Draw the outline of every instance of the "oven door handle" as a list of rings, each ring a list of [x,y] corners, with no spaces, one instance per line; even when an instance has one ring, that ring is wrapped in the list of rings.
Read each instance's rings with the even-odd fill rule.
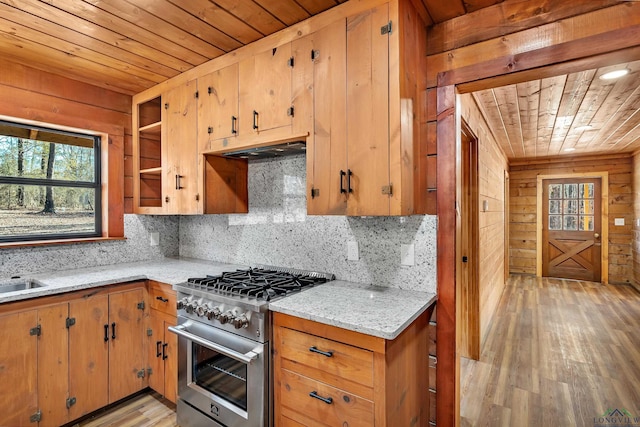
[[[258,357],[257,353],[250,351],[245,354],[238,352],[200,337],[187,331],[185,325],[181,325],[177,326],[169,326],[168,330],[178,335],[217,352],[231,358],[244,363],[249,364]]]

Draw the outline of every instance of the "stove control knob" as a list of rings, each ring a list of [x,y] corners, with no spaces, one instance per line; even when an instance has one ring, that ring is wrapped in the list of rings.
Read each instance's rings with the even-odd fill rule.
[[[185,308],[189,301],[188,297],[184,297],[184,298],[177,302],[177,309],[179,310]]]
[[[234,316],[232,312],[228,311],[219,316],[218,319],[219,320],[221,324],[225,324],[234,319]]]
[[[194,313],[195,309],[199,306],[198,305],[196,302],[192,301],[187,304],[185,308],[186,312],[192,314],[190,313]]]
[[[249,325],[249,321],[245,315],[246,314],[242,314],[237,317],[234,318],[232,322],[235,328],[238,329],[243,328],[247,328]]]
[[[207,308],[203,305],[198,305],[195,311],[197,315],[197,316],[201,317],[205,315],[207,310]]]
[[[206,313],[207,318],[210,320],[219,318],[222,313],[221,312],[219,308],[220,307],[216,307],[212,309],[209,309]]]

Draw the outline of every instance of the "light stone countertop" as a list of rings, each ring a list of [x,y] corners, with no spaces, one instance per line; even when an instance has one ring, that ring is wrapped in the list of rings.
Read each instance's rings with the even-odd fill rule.
[[[44,286],[31,289],[4,293],[0,293],[0,303],[4,303],[26,299],[51,295],[79,290],[131,281],[148,279],[172,285],[186,281],[189,277],[202,277],[208,275],[216,275],[241,268],[248,268],[248,266],[229,264],[203,260],[193,259],[164,258],[164,259],[77,269],[25,275],[24,278],[34,280]],[[6,279],[0,281],[4,283],[13,281]]]
[[[436,300],[436,294],[365,285],[351,282],[336,280],[297,293],[268,304],[271,310],[386,339],[394,339]],[[27,299],[69,292],[101,286],[148,279],[173,285],[186,281],[190,277],[202,277],[207,275],[215,275],[249,266],[229,264],[189,258],[165,258],[160,260],[137,262],[26,275],[24,278],[36,281],[45,286],[19,291],[0,293],[0,304]],[[0,283],[7,283],[13,280],[0,278]]]
[[[354,331],[386,339],[393,340],[420,315],[436,302],[436,295],[432,293],[412,291],[391,288],[372,286],[366,286],[344,281],[336,280],[304,291],[273,302],[269,304],[270,310]]]

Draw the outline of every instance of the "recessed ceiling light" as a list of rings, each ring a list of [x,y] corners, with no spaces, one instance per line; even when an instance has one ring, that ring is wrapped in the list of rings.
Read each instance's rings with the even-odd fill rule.
[[[629,73],[629,69],[625,68],[626,69],[621,69],[608,72],[600,76],[599,78],[603,80],[610,80],[614,79],[619,78],[628,74]]]
[[[575,151],[575,148],[573,147],[568,147],[570,148],[565,148],[564,151],[566,152],[570,152]]]
[[[594,127],[591,125],[582,125],[584,126],[579,126],[574,129],[577,131],[583,131],[590,130]]]

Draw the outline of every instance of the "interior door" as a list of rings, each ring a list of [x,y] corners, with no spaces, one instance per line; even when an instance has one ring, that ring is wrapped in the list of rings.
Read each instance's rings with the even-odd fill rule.
[[[542,235],[542,264],[543,276],[594,281],[601,281],[601,180],[597,178],[568,178],[543,180]]]

